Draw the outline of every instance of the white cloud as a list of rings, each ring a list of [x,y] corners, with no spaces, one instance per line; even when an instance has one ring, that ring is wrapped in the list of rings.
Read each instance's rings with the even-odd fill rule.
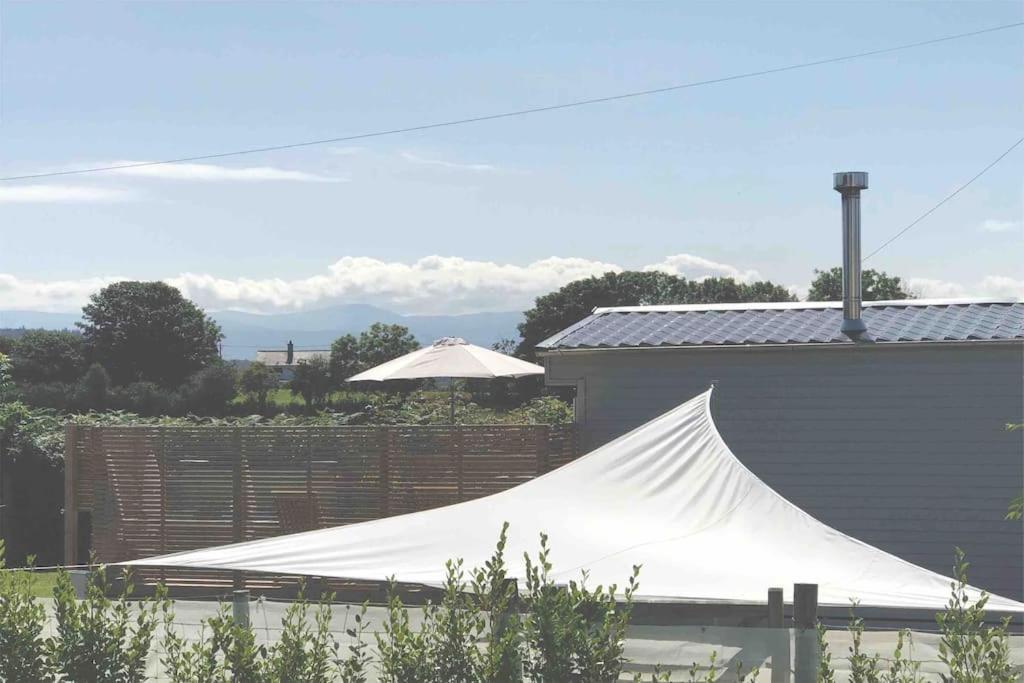
[[[131,177],[150,179],[215,182],[231,181],[236,182],[252,182],[285,181],[324,183],[347,182],[348,178],[322,175],[303,171],[290,170],[269,166],[236,167],[205,163],[183,163],[176,163],[129,167],[112,170],[112,174]],[[109,164],[114,166],[147,163],[135,161],[119,161]]]
[[[526,265],[506,264],[453,257],[429,256],[411,263],[389,262],[363,257],[345,257],[330,265],[324,272],[300,279],[264,278],[223,278],[210,274],[186,273],[164,279],[207,310],[236,309],[257,312],[278,312],[320,308],[343,303],[362,303],[375,304],[403,313],[461,313],[504,310],[521,310],[530,305],[535,297],[554,290],[571,281],[622,269],[616,264],[580,258],[549,257]],[[72,311],[81,307],[95,290],[124,277],[99,277],[77,280],[48,282],[21,279],[13,275],[0,273],[0,298],[4,308],[55,311]]]
[[[552,257],[521,265],[434,255],[408,263],[361,257],[343,257],[319,273],[303,278],[224,278],[212,274],[186,273],[165,279],[207,310],[236,309],[264,313],[315,309],[343,303],[372,303],[402,313],[463,313],[483,311],[522,310],[530,306],[535,298],[574,280],[624,270],[619,264],[581,258]],[[111,276],[62,281],[21,280],[17,276],[0,274],[0,298],[5,308],[56,311],[73,311],[85,303],[91,294],[104,285],[123,278]],[[1001,275],[991,275],[971,285],[927,278],[909,278],[908,284],[919,296],[953,298],[977,296],[1024,298],[1024,281]],[[677,254],[640,269],[679,272],[689,277],[728,276],[747,281],[760,277],[757,272],[687,254]],[[791,291],[806,292],[802,287],[790,287]]]
[[[76,185],[50,184],[11,184],[9,185],[0,185],[0,203],[49,203],[114,202],[125,201],[133,198],[133,193],[123,189]]]
[[[942,280],[926,278],[908,278],[907,282],[912,293],[924,298],[954,298],[977,297],[1008,298],[1024,299],[1024,281],[1001,275],[990,275],[971,285]]]
[[[749,282],[762,278],[757,270],[742,270],[732,265],[713,261],[696,255],[683,253],[666,257],[662,262],[643,267],[644,271],[662,271],[673,275],[684,276],[690,279],[701,280],[711,277],[726,277],[733,278],[740,282]]]
[[[99,277],[60,281],[24,280],[8,274],[0,273],[0,298],[5,308],[45,311],[70,311],[78,309],[87,302],[89,296],[102,287],[125,278],[121,277]]]
[[[997,233],[1006,232],[1020,232],[1022,228],[1021,221],[991,219],[987,219],[981,223],[979,227],[980,231]]]
[[[984,278],[979,285],[980,290],[991,296],[998,297],[1010,297],[1024,300],[1024,280],[998,275],[992,275]]]
[[[254,311],[292,310],[314,308],[340,303],[371,303],[389,307],[400,312],[431,313],[454,313],[489,310],[515,310],[526,306],[537,296],[557,288],[570,281],[621,269],[618,265],[583,259],[551,257],[523,266],[471,260],[455,257],[429,256],[412,263],[388,262],[362,257],[345,257],[330,266],[326,273],[296,280],[239,278],[227,279],[206,275],[186,273],[167,281],[207,308],[235,308]]]
[[[431,166],[454,170],[470,171],[475,172],[491,172],[499,170],[496,166],[490,164],[478,163],[459,163],[438,159],[422,157],[411,152],[406,151],[400,153],[400,156],[407,161],[414,164],[426,166]]]
[[[924,298],[961,298],[967,296],[967,290],[963,285],[959,283],[928,278],[908,278],[907,282],[910,292],[916,296]]]

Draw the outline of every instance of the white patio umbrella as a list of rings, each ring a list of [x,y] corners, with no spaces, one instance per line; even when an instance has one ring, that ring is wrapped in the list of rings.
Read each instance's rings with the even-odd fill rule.
[[[543,375],[544,367],[471,344],[458,337],[446,337],[435,341],[432,345],[407,354],[367,370],[347,379],[347,382],[437,378],[448,378],[450,382],[450,422],[455,423],[455,378],[476,378],[521,377],[531,375]]]

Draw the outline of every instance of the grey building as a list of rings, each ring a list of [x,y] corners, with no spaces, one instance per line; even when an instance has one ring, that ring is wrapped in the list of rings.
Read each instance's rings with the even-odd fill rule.
[[[577,418],[587,449],[601,445],[716,384],[713,412],[723,437],[740,460],[778,492],[828,525],[927,568],[949,575],[954,546],[968,552],[972,583],[1007,597],[1024,599],[1024,534],[1021,523],[1004,520],[1008,504],[1024,487],[1024,431],[1008,432],[1006,424],[1024,420],[1024,303],[1009,301],[915,301],[866,303],[862,315],[866,333],[845,335],[843,304],[819,303],[605,308],[539,344],[549,385],[575,386]]]
[[[265,364],[278,372],[278,378],[281,383],[293,379],[295,369],[303,362],[308,362],[318,359],[330,360],[330,349],[308,349],[296,350],[292,341],[289,341],[285,349],[257,350],[255,360]]]

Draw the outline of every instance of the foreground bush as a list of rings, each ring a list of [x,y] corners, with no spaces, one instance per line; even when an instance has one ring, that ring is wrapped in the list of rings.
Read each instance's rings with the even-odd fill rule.
[[[967,591],[968,566],[963,552],[958,547],[955,551],[954,580],[951,584],[951,596],[946,610],[937,614],[936,619],[942,636],[939,646],[939,659],[949,670],[941,679],[946,683],[1013,683],[1019,679],[1010,660],[1008,629],[1009,618],[994,626],[985,624],[985,607],[988,601],[988,594],[984,592],[973,603]],[[920,674],[918,664],[908,659],[904,652],[904,646],[911,643],[911,634],[907,629],[899,633],[896,647],[887,668],[883,668],[877,655],[869,656],[861,650],[861,638],[864,628],[863,621],[854,615],[855,604],[850,612],[849,630],[853,638],[848,658],[850,665],[850,683],[919,683],[924,680]],[[836,683],[835,671],[831,664],[831,655],[824,638],[825,630],[819,625],[820,666],[818,678],[819,683]]]
[[[623,649],[639,572],[636,566],[622,591],[615,586],[588,588],[585,575],[563,587],[553,584],[549,545],[543,535],[537,557],[525,556],[526,578],[521,588],[508,578],[505,557],[507,524],[492,556],[483,567],[465,570],[461,561],[450,561],[439,600],[422,608],[422,624],[417,627],[392,584],[386,616],[371,646],[367,639],[366,606],[352,615],[345,629],[349,641],[343,645],[332,629],[332,595],[312,603],[302,594],[287,608],[276,643],[259,644],[253,627],[236,623],[227,604],[201,623],[199,638],[185,639],[176,624],[173,605],[161,587],[153,599],[132,602],[130,576],[113,599],[104,569],[92,573],[84,600],[76,600],[69,575],[61,573],[54,591],[54,633],[47,636],[43,604],[32,596],[32,574],[24,571],[0,571],[0,680],[4,683],[133,683],[147,680],[147,667],[158,666],[162,678],[177,683],[288,683],[366,683],[372,672],[384,683],[595,683],[619,680],[626,660]],[[943,680],[953,683],[1008,683],[1017,679],[1009,662],[1007,624],[985,625],[986,596],[972,603],[966,592],[967,564],[959,550],[949,608],[937,616],[942,635],[940,658],[949,669]],[[917,683],[922,680],[917,666],[903,650],[910,643],[908,631],[900,633],[894,654],[885,662],[862,651],[863,622],[851,612],[852,645],[848,655],[851,683]],[[726,673],[712,655],[710,662],[696,663],[680,678],[658,671],[644,680],[713,683]],[[822,628],[820,683],[837,680]],[[753,682],[758,674],[739,665],[729,673],[741,682]]]

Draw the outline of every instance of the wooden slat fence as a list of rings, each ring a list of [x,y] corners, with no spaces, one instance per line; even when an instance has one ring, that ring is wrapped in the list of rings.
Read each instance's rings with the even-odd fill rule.
[[[83,562],[88,549],[79,547],[78,514],[86,511],[91,517],[91,548],[100,562],[112,562],[215,545],[271,537],[285,532],[280,511],[300,499],[316,501],[314,526],[325,527],[353,523],[442,506],[503,491],[571,461],[578,455],[575,425],[369,426],[319,427],[259,426],[170,426],[96,427],[68,425],[66,436],[66,563]],[[231,582],[220,573],[189,572],[187,582],[213,586]],[[175,576],[162,575],[174,584]]]

